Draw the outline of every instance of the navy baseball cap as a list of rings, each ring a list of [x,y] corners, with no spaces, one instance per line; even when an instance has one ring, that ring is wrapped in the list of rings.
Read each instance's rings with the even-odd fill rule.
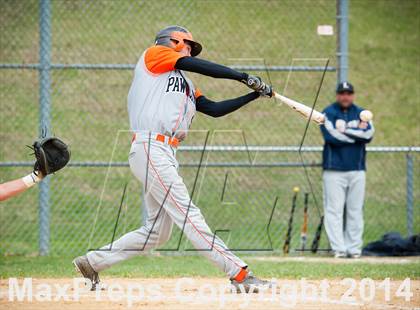
[[[342,93],[346,92],[350,93],[354,93],[354,88],[352,84],[346,81],[339,83],[336,90],[336,93]]]

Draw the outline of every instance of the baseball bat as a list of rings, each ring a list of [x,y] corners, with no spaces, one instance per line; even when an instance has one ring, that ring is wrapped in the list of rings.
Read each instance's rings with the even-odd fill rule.
[[[283,252],[284,254],[288,254],[290,245],[292,229],[293,219],[295,209],[296,205],[297,195],[299,191],[299,187],[295,187],[293,188],[294,194],[292,204],[291,211],[288,223],[288,227],[285,242],[283,248]]]
[[[294,110],[302,115],[307,119],[309,119],[309,117],[311,121],[313,121],[319,125],[323,124],[325,119],[323,114],[303,104],[284,96],[274,92],[274,96],[279,100],[287,105]]]
[[[304,250],[305,250],[307,237],[308,217],[308,201],[309,193],[305,193],[304,198],[304,214],[302,227],[301,234],[301,249]]]
[[[312,243],[311,249],[312,253],[316,253],[318,250],[321,236],[323,224],[324,218],[324,216],[321,216],[319,225],[318,225],[313,242]]]

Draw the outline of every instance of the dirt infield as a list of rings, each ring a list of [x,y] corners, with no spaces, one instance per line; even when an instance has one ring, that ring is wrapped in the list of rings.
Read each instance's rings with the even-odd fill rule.
[[[420,280],[411,280],[409,284],[412,295],[409,301],[405,301],[404,296],[398,296],[397,292],[403,280],[385,282],[380,285],[382,281],[360,280],[355,281],[355,288],[351,291],[352,283],[341,280],[328,280],[328,284],[319,280],[277,280],[276,289],[257,294],[236,294],[230,292],[226,286],[226,279],[218,278],[195,278],[169,279],[161,278],[137,279],[107,278],[103,280],[105,286],[102,290],[95,292],[86,291],[81,279],[27,279],[2,279],[0,283],[0,309],[40,309],[44,310],[53,309],[67,310],[80,309],[99,309],[103,310],[132,308],[137,309],[199,309],[203,310],[212,309],[279,309],[283,308],[308,309],[410,309],[420,306]],[[25,284],[26,291],[22,292]]]

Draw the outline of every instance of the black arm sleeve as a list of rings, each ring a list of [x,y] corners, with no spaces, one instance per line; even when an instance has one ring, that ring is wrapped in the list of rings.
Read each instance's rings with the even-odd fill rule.
[[[203,96],[198,97],[196,100],[196,110],[210,116],[215,117],[220,117],[230,113],[236,110],[259,97],[259,92],[253,92],[246,95],[232,99],[219,102],[215,102],[210,100]]]
[[[221,78],[242,81],[248,79],[248,74],[246,73],[239,72],[228,67],[205,60],[193,57],[186,56],[178,59],[175,65],[176,69],[188,71],[197,73],[216,78]]]

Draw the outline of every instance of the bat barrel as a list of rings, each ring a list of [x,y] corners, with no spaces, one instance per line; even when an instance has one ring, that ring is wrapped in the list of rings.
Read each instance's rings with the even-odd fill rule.
[[[319,125],[323,124],[325,119],[323,114],[303,104],[284,96],[277,93],[274,93],[275,98],[279,99],[279,100],[298,112],[306,118],[310,118],[313,121]]]

